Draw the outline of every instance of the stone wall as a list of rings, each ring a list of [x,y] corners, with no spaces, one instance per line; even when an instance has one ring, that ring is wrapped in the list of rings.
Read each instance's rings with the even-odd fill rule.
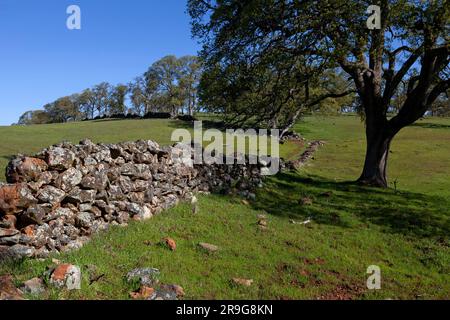
[[[130,219],[135,220],[147,219],[160,212],[175,205],[182,199],[189,199],[197,192],[238,192],[251,198],[254,189],[261,184],[261,165],[190,165],[193,150],[190,146],[177,144],[172,147],[161,147],[153,141],[142,141],[113,144],[95,144],[88,140],[84,140],[77,145],[62,143],[46,149],[32,157],[18,156],[9,163],[6,172],[8,184],[0,184],[0,259],[26,257],[45,257],[52,253],[64,251],[81,247],[94,232],[107,229],[109,225],[127,225]]]

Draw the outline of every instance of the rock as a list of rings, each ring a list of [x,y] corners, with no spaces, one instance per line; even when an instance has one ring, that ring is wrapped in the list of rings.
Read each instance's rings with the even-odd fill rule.
[[[53,205],[60,203],[65,197],[66,193],[62,190],[49,185],[47,186],[46,186],[38,192],[38,199],[41,201],[45,203],[49,203]]]
[[[83,190],[77,187],[76,187],[66,196],[65,200],[72,203],[79,203],[83,204],[87,203],[92,204],[96,199],[96,190]]]
[[[218,251],[219,247],[215,245],[207,243],[199,243],[199,246],[204,249],[210,252],[214,252]]]
[[[13,236],[20,233],[18,232],[20,231],[13,229],[8,229],[0,228],[0,238],[5,237],[9,237]]]
[[[74,216],[74,212],[71,210],[67,208],[62,207],[58,207],[58,208],[50,213],[45,217],[44,222],[49,222],[49,225],[52,220],[55,220],[59,218],[63,218],[68,221],[70,221]]]
[[[139,220],[146,220],[152,218],[152,213],[150,209],[146,206],[142,206],[135,203],[127,203],[126,208],[126,210]]]
[[[175,251],[177,246],[176,247],[176,242],[171,238],[167,237],[162,240],[163,242],[170,250]]]
[[[141,286],[141,287],[138,292],[134,292],[130,293],[130,297],[133,299],[147,299],[151,297],[154,294],[155,290],[154,288],[149,287],[145,286]]]
[[[0,245],[11,245],[19,243],[21,236],[18,230],[8,229],[0,229]],[[4,230],[6,231],[1,231]]]
[[[35,229],[34,225],[29,225],[27,226],[21,230],[22,233],[26,235],[26,236],[31,238],[32,237],[34,236]]]
[[[100,172],[95,172],[91,175],[87,176],[84,177],[81,182],[81,186],[86,189],[91,189],[99,191],[105,190],[109,182],[107,172],[103,171],[98,171]]]
[[[43,222],[44,217],[50,212],[45,206],[37,204],[35,204],[31,206],[26,211],[19,215],[19,220],[21,225],[38,224],[42,224]]]
[[[126,278],[128,282],[133,282],[137,281],[139,282],[141,286],[153,287],[159,282],[158,278],[160,274],[160,270],[153,268],[137,268],[132,270],[127,274]]]
[[[74,168],[69,168],[69,169],[59,175],[58,179],[56,181],[56,186],[62,190],[66,192],[68,192],[74,188],[76,186],[81,183],[83,175],[80,171]]]
[[[154,291],[154,293],[147,299],[150,300],[177,300],[177,299],[182,297],[185,295],[184,291],[182,287],[177,285],[162,285],[161,287]]]
[[[91,213],[87,212],[82,212],[78,214],[76,218],[76,225],[80,227],[89,228],[91,225],[93,220],[93,216]]]
[[[122,166],[121,170],[121,174],[125,176],[129,176],[135,179],[137,179],[150,180],[152,176],[151,174],[150,167],[146,164],[139,164],[127,163]]]
[[[69,264],[61,264],[56,267],[52,273],[49,280],[50,284],[56,287],[61,289],[63,288],[69,290],[81,290],[81,272],[80,267]]]
[[[17,217],[13,215],[6,215],[2,217],[0,217],[0,228],[12,229],[16,229]]]
[[[32,194],[30,190],[24,182],[20,184],[8,185],[8,184],[0,186],[0,214],[5,214],[5,215],[18,213],[29,206],[38,202],[36,198]]]
[[[28,157],[20,157],[12,160],[8,165],[6,171],[6,178],[9,183],[15,183],[36,181],[40,177],[41,173],[47,170],[47,163],[41,159]]]
[[[10,275],[2,275],[4,276],[0,276],[0,300],[24,300],[23,297],[23,292],[16,288],[13,282],[13,277]]]
[[[50,168],[57,170],[66,170],[70,168],[73,164],[76,158],[75,154],[70,150],[60,147],[52,147],[44,152],[45,159]]]
[[[234,278],[233,278],[232,281],[235,284],[243,286],[247,286],[248,287],[252,285],[253,284],[253,280],[251,279]]]
[[[37,295],[41,294],[46,291],[45,290],[44,283],[42,279],[37,277],[27,281],[22,285],[21,290],[25,293],[33,295]]]
[[[27,246],[20,244],[15,244],[11,246],[10,245],[6,246],[4,246],[0,245],[0,261],[13,260],[19,260],[23,258],[30,257],[31,257],[35,254],[36,250],[32,247]]]
[[[259,219],[258,224],[260,226],[267,227],[267,224],[268,226],[267,220],[263,219]]]
[[[241,201],[243,203],[241,204],[248,205],[250,204],[249,201],[248,201],[244,199]]]

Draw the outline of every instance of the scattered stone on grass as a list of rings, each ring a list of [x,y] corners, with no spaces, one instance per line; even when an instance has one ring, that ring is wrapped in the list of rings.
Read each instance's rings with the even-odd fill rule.
[[[167,238],[162,239],[164,245],[165,244],[170,250],[175,251],[177,247],[176,244],[175,240],[171,239],[173,238],[165,237]]]
[[[149,287],[145,286],[141,286],[139,290],[136,292],[131,292],[130,295],[131,298],[136,300],[141,299],[147,299],[151,297],[154,294],[155,290],[154,288]]]
[[[205,250],[209,252],[215,252],[219,250],[219,247],[215,245],[207,243],[199,243],[199,246]]]
[[[248,287],[252,285],[253,283],[253,279],[234,278],[232,278],[232,282],[235,284]]]
[[[28,294],[35,295],[39,295],[45,292],[45,288],[43,280],[40,278],[36,277],[24,282],[21,288],[21,291]]]
[[[4,276],[0,276],[0,300],[24,300],[23,296],[23,292],[16,288],[13,281],[13,277],[10,275],[2,275]]]
[[[59,264],[53,271],[50,277],[50,284],[56,287],[61,289],[72,290],[81,290],[81,271],[79,267],[74,265],[68,264]]]
[[[138,281],[141,286],[153,287],[157,284],[159,283],[158,276],[159,278],[160,272],[158,269],[154,268],[137,268],[132,270],[128,273],[126,277],[128,282]]]

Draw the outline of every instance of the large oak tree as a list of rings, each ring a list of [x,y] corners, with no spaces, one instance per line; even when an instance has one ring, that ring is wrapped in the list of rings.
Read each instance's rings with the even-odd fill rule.
[[[375,1],[353,0],[312,1],[304,0],[190,0],[188,6],[192,21],[193,34],[203,42],[201,57],[205,60],[205,73],[201,87],[206,103],[228,112],[246,114],[246,102],[257,97],[258,107],[250,110],[256,117],[276,119],[288,113],[286,125],[292,125],[301,113],[301,106],[310,105],[327,96],[338,96],[345,93],[331,92],[311,98],[310,84],[322,86],[320,74],[338,67],[345,71],[351,80],[359,98],[365,121],[367,146],[363,172],[358,180],[362,183],[383,187],[387,186],[386,169],[391,141],[400,130],[421,118],[439,96],[449,88],[449,0],[425,1],[421,0]],[[369,5],[378,5],[380,9],[380,27],[369,31],[366,22],[372,12],[367,12]],[[391,102],[401,85],[406,85],[407,90],[402,104],[395,115],[389,116]],[[256,90],[260,81],[264,81],[263,90]],[[259,97],[274,97],[265,101]]]

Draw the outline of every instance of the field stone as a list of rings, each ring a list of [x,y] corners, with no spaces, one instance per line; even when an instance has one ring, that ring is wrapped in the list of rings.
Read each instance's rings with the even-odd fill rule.
[[[15,229],[10,229],[0,228],[0,238],[5,237],[10,237],[15,235],[19,233],[19,231]]]
[[[21,290],[25,293],[33,295],[37,295],[41,294],[46,291],[45,290],[43,279],[35,277],[37,278],[34,278],[24,282],[21,288]]]
[[[0,187],[0,214],[2,213],[6,215],[9,214],[14,214],[19,212],[31,205],[37,203],[38,201],[33,195],[31,191],[25,183],[21,183],[19,184],[5,184]]]
[[[52,168],[59,170],[67,170],[72,166],[74,162],[76,157],[74,153],[70,150],[60,147],[52,147],[44,152],[47,164]]]
[[[81,183],[83,175],[82,175],[81,171],[78,170],[74,168],[70,168],[64,172],[60,174],[56,182],[56,186],[60,188],[62,190],[66,192],[68,192],[74,188],[76,186]]]
[[[28,182],[37,180],[43,172],[47,170],[47,163],[43,160],[38,158],[26,157],[17,157],[9,162],[6,171],[6,178],[9,183]]]
[[[54,286],[61,289],[63,288],[69,290],[81,290],[81,271],[79,267],[71,264],[61,264],[56,267],[53,271],[50,277],[49,283]]]
[[[42,205],[36,204],[31,206],[28,209],[20,215],[19,216],[20,223],[23,225],[36,224],[42,224],[45,217],[50,211],[44,206]]]
[[[45,186],[43,189],[42,188],[38,194],[38,199],[43,202],[46,203],[55,204],[59,203],[65,198],[66,194],[63,190],[57,188],[50,185],[47,185],[49,186]]]
[[[73,190],[68,193],[66,198],[64,199],[67,201],[73,203],[79,203],[83,204],[86,203],[93,204],[96,199],[96,190],[83,190],[77,187],[76,186]]]
[[[17,221],[17,217],[14,215],[6,215],[2,217],[0,217],[0,228],[12,229],[16,229],[15,228]]]
[[[158,278],[160,274],[159,270],[155,268],[138,268],[131,270],[126,276],[127,281],[130,282],[138,281],[142,287],[143,286],[152,287],[159,282]]]
[[[199,243],[199,246],[204,249],[210,252],[215,252],[219,250],[219,247],[215,245],[207,243]]]
[[[76,215],[76,225],[80,227],[88,228],[90,227],[92,223],[93,217],[92,213],[86,212],[82,212]]]
[[[10,275],[4,275],[0,276],[0,300],[24,300],[23,297],[23,292],[16,288],[13,281],[13,277]]]
[[[12,260],[17,260],[28,257],[32,257],[36,251],[35,248],[28,246],[20,244],[15,244],[9,248],[9,252],[10,258],[14,259]]]

